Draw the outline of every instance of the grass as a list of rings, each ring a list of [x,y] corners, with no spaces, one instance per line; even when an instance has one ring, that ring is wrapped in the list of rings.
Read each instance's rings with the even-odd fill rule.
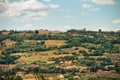
[[[42,42],[44,40],[24,40],[24,43],[29,43],[32,44],[30,43],[35,44],[38,42]]]
[[[51,64],[55,62],[53,61],[49,61],[50,58],[57,58],[67,56],[73,56],[72,53],[73,52],[77,52],[75,53],[79,52],[79,50],[84,50],[89,51],[85,48],[81,47],[77,47],[79,49],[77,50],[75,50],[76,47],[72,47],[74,48],[66,48],[61,50],[69,53],[67,54],[61,54],[57,55],[53,53],[57,52],[57,50],[52,50],[39,52],[27,53],[23,53],[25,55],[22,55],[22,53],[18,53],[17,52],[16,56],[17,54],[21,56],[17,61],[19,64],[25,64],[23,63],[27,64],[30,64],[34,62],[44,63]],[[82,58],[85,57],[81,55],[77,57]]]
[[[65,42],[67,41],[63,40],[45,40],[45,43],[46,47],[52,47],[56,46],[59,47],[67,44]]]
[[[110,59],[111,57],[112,62],[114,63],[118,63],[120,66],[120,53],[115,53],[117,54],[109,54],[105,55],[109,57]]]
[[[28,56],[22,56],[18,59],[18,63],[24,64],[22,63],[30,64],[37,61],[44,62],[48,63],[46,64],[54,63],[50,61],[47,61],[51,58],[55,58],[67,56],[72,56],[72,54],[66,54],[56,55],[53,53],[57,51],[55,50],[52,50],[48,51],[38,52],[37,54],[33,54]],[[47,55],[42,55],[45,54]]]
[[[41,42],[44,41],[45,42],[45,46],[48,48],[49,47],[55,47],[55,46],[59,47],[65,45],[66,45],[66,41],[64,40],[24,40],[24,43],[31,43],[29,44],[33,43],[31,44],[37,44],[37,42]]]
[[[15,46],[16,42],[9,39],[4,40],[3,42],[6,47],[6,48],[10,48],[14,46]]]

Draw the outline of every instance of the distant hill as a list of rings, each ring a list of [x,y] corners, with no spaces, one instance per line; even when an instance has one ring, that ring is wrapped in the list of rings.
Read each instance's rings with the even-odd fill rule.
[[[40,32],[38,33],[44,34],[48,34],[53,33],[51,34],[57,33],[61,33],[61,31],[53,30],[47,30],[42,29],[38,30]]]

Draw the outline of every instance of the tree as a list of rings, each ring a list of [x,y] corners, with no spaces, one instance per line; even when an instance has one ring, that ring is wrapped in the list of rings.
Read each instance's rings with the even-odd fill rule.
[[[102,56],[103,54],[103,52],[99,50],[95,50],[92,55],[93,56]]]
[[[18,76],[20,77],[16,76],[15,75],[16,71],[14,69],[10,70],[2,71],[2,69],[0,69],[0,80],[23,80],[22,77]],[[8,66],[9,68],[9,65]]]
[[[15,80],[22,80],[24,79],[20,76],[16,76]]]
[[[39,70],[39,67],[37,67],[33,69],[33,75],[34,75],[36,80],[44,80],[44,75],[40,73],[42,72],[40,68]]]
[[[99,32],[103,31],[101,30],[103,29],[99,29]]]
[[[35,30],[35,34],[38,34],[40,32],[37,30]]]
[[[119,64],[115,64],[115,68],[116,72],[120,74],[120,66],[117,65]]]

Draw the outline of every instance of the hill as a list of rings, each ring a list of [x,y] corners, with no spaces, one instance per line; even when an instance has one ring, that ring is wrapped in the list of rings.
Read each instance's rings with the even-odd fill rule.
[[[120,32],[116,32],[112,31],[108,32],[102,31],[86,31],[85,29],[81,30],[77,30],[73,29],[66,31],[68,32],[54,31],[44,30],[40,29],[42,30],[24,31],[16,31],[12,30],[8,31],[0,31],[0,72],[1,70],[0,76],[1,74],[0,80],[4,79],[6,80],[10,80],[11,78],[15,78],[12,80],[18,80],[18,78],[21,80],[28,80],[32,79],[32,80],[36,79],[43,80],[91,80],[119,80],[120,78]]]

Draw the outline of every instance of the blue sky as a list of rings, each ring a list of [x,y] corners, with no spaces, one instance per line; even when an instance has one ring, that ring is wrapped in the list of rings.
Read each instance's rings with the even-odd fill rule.
[[[3,29],[10,30],[16,30],[14,29],[21,30],[28,30],[43,29],[56,30],[65,31],[69,29],[81,29],[85,28],[88,30],[96,30],[101,29],[105,31],[107,30],[110,31],[115,31],[120,29],[120,0],[0,0],[0,30],[5,30]]]

